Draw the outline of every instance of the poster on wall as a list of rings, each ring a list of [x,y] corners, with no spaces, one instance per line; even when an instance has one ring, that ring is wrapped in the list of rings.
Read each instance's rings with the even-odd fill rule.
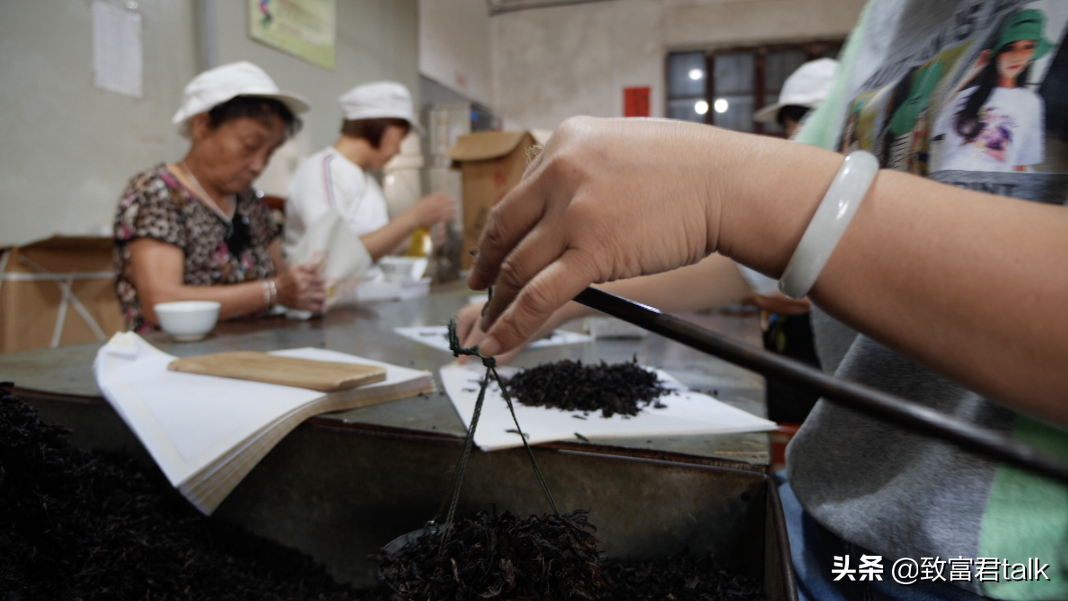
[[[96,87],[138,98],[142,97],[143,80],[142,25],[141,15],[123,9],[98,0],[92,4],[93,18],[93,47],[94,83]]]
[[[257,41],[329,70],[335,69],[336,19],[336,0],[248,0],[250,38]]]

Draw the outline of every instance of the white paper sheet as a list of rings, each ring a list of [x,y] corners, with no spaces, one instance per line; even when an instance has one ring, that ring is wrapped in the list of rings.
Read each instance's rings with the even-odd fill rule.
[[[590,439],[609,437],[640,437],[770,431],[776,428],[775,423],[727,405],[710,396],[691,391],[665,372],[656,370],[663,384],[676,392],[660,398],[666,409],[646,407],[635,416],[616,415],[604,419],[599,412],[584,416],[582,412],[526,406],[512,400],[518,421],[530,444],[577,438],[576,433]],[[498,387],[495,382],[487,392],[475,435],[475,444],[487,451],[522,446],[522,441]],[[446,392],[467,428],[470,423],[477,399],[479,382],[487,370],[481,365],[469,364],[464,366],[452,365],[441,368],[441,376]],[[498,368],[503,379],[517,372],[517,368]]]
[[[448,326],[426,326],[422,327],[399,327],[393,329],[397,334],[440,350],[450,351],[447,339]],[[589,335],[562,330],[555,330],[551,336],[531,343],[527,348],[537,348],[561,345],[586,343],[593,340]]]
[[[143,65],[141,15],[98,0],[92,4],[93,20],[94,82],[97,87],[135,97],[141,98],[143,83]]]

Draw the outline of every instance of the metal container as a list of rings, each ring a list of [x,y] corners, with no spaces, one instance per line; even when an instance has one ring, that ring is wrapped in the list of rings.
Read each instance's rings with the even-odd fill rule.
[[[453,433],[440,435],[361,423],[345,423],[329,418],[313,418],[282,440],[251,472],[215,512],[219,518],[312,555],[336,578],[362,587],[378,585],[377,566],[370,557],[396,536],[422,527],[427,520],[444,515],[451,490],[451,471],[464,441]],[[785,527],[778,495],[763,466],[711,458],[657,453],[639,457],[635,451],[579,444],[560,443],[534,447],[534,453],[562,512],[585,507],[608,556],[653,558],[678,553],[712,553],[725,568],[762,580],[769,600],[797,599]],[[491,508],[523,515],[550,511],[523,448],[501,451],[472,453],[465,477],[459,510],[461,514]],[[23,398],[38,409],[42,418],[74,428],[72,442],[85,449],[133,454],[151,467],[155,463],[106,402],[22,392]]]
[[[331,427],[315,423],[302,426],[276,447],[220,506],[217,516],[304,551],[325,564],[335,577],[367,587],[377,582],[377,565],[368,557],[397,536],[422,527],[427,520],[444,515],[451,490],[450,470],[463,445],[460,439],[346,427]],[[533,450],[562,512],[585,507],[608,556],[653,558],[678,553],[712,553],[724,567],[764,581],[768,599],[796,599],[785,528],[778,497],[766,474],[758,467],[726,461],[715,464],[686,463],[539,446]],[[522,448],[488,453],[474,452],[466,471],[459,513],[495,508],[521,515],[550,511]]]

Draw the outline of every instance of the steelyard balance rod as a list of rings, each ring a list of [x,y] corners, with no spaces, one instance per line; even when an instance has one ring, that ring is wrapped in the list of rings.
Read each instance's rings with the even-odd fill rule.
[[[976,426],[912,401],[906,400],[865,385],[836,378],[802,363],[711,331],[655,309],[589,286],[575,297],[574,301],[700,351],[720,358],[770,378],[778,379],[821,394],[829,401],[887,421],[904,428],[948,441],[968,450],[1031,470],[1037,473],[1068,483],[1068,464],[997,432]]]

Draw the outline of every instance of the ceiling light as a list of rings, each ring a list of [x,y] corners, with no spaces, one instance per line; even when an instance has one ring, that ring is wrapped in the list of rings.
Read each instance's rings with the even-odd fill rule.
[[[699,80],[703,78],[704,72],[700,69],[695,68],[689,71],[688,75],[691,80]]]
[[[729,104],[727,100],[722,98],[715,100],[713,107],[716,113],[722,114],[727,112],[729,108]]]
[[[709,106],[707,102],[702,100],[695,102],[694,108],[695,112],[700,115],[703,115],[707,113],[709,109]]]

